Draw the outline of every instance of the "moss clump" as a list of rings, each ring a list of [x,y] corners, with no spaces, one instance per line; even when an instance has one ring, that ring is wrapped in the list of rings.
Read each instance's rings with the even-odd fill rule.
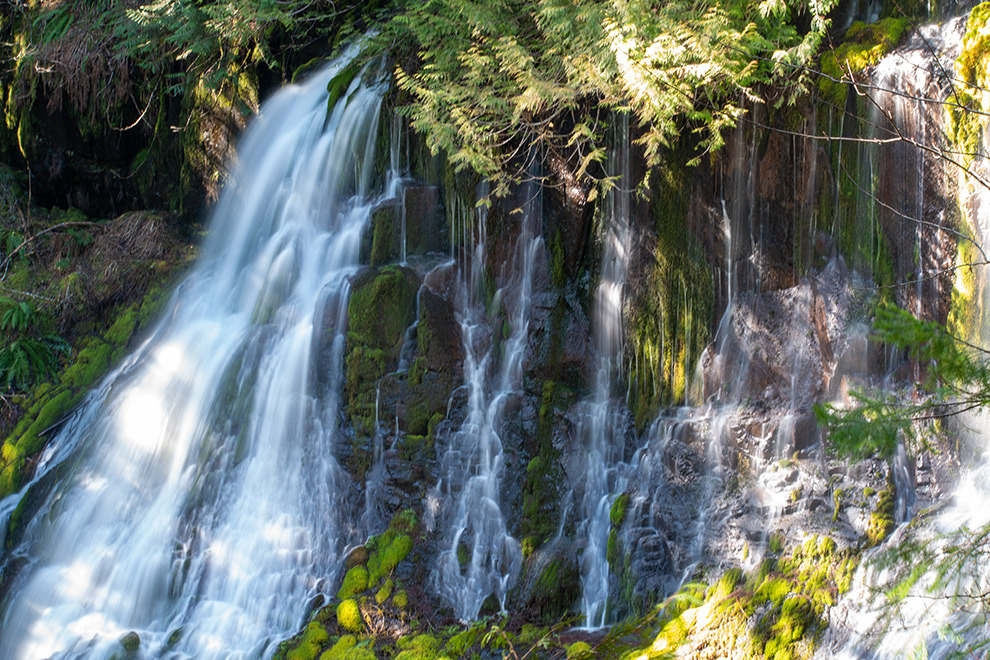
[[[368,588],[378,587],[383,578],[387,578],[401,561],[405,559],[413,549],[413,543],[411,535],[416,531],[418,522],[414,512],[410,510],[406,510],[395,515],[391,521],[388,529],[380,535],[371,538],[366,545],[369,552],[367,562]],[[385,584],[390,584],[392,580],[388,580]]]
[[[327,110],[328,114],[331,113],[337,104],[344,95],[354,79],[360,70],[360,64],[359,60],[355,60],[340,71],[329,81],[327,89],[329,94]]]
[[[850,71],[855,74],[876,63],[898,45],[910,26],[910,19],[902,18],[886,18],[870,25],[857,20],[848,28],[840,45],[821,54],[820,67],[825,76],[819,81],[819,88],[823,98],[830,103],[841,108],[845,106],[845,101],[848,88],[846,83],[837,82],[848,77]]]
[[[285,660],[315,660],[319,655],[329,638],[327,631],[318,622],[314,621],[309,623],[295,645],[288,649],[285,655]]]
[[[628,493],[622,493],[615,500],[610,510],[610,522],[613,527],[621,527],[624,521],[630,497]]]
[[[876,508],[871,513],[866,533],[866,538],[871,546],[879,545],[893,530],[895,526],[894,516],[895,512],[895,498],[893,488],[887,488],[879,493],[879,497]]]
[[[369,577],[367,569],[361,565],[350,568],[347,572],[341,586],[337,593],[337,598],[341,600],[348,599],[365,591],[368,587]]]
[[[579,641],[568,646],[566,650],[566,656],[567,660],[584,660],[593,657],[592,647],[586,642]]]
[[[964,154],[965,162],[970,162],[981,150],[983,131],[983,120],[979,113],[990,111],[990,93],[986,92],[990,79],[987,75],[987,55],[990,48],[990,30],[986,29],[990,21],[990,3],[985,2],[973,8],[968,18],[961,52],[955,65],[956,76],[963,84],[956,85],[947,105],[947,133]]]
[[[377,660],[371,641],[368,641],[359,643],[356,637],[352,635],[344,635],[329,649],[320,656],[320,660]]]
[[[394,569],[409,553],[413,547],[412,539],[408,535],[402,534],[395,537],[386,545],[373,554],[368,564],[370,583],[375,584],[382,578],[390,574]]]
[[[372,217],[372,240],[369,258],[369,262],[372,267],[382,266],[398,259],[400,250],[398,233],[396,229],[396,209],[392,207],[386,207],[375,212]]]
[[[364,628],[364,624],[358,603],[353,599],[348,599],[343,601],[337,606],[336,613],[337,624],[344,629],[353,632],[363,632]]]
[[[400,609],[404,609],[408,607],[408,596],[405,590],[399,590],[393,595],[392,602],[395,607]]]
[[[388,600],[391,595],[393,584],[392,580],[387,580],[385,584],[375,593],[375,600],[377,604],[382,605]]]
[[[348,307],[347,355],[345,362],[345,387],[348,414],[360,436],[370,437],[374,420],[375,386],[385,373],[396,366],[406,328],[415,320],[418,280],[412,270],[395,266],[389,266],[379,271],[367,270],[354,281]],[[425,429],[429,414],[422,424]]]
[[[469,651],[481,641],[486,628],[481,624],[476,624],[452,636],[447,642],[444,648],[445,653],[454,658],[464,658],[470,655]]]
[[[789,557],[766,560],[757,571],[747,575],[737,568],[727,571],[715,585],[709,588],[699,584],[688,584],[658,611],[656,625],[661,629],[648,649],[650,657],[673,653],[681,645],[688,647],[677,652],[678,657],[693,657],[692,651],[704,649],[706,657],[749,657],[791,660],[812,658],[817,640],[828,625],[828,608],[834,604],[838,594],[848,590],[857,559],[850,550],[839,551],[833,540],[827,537],[813,537],[796,547]]]
[[[436,660],[439,658],[440,644],[436,637],[426,634],[422,634],[411,638],[406,637],[399,640],[398,645],[401,650],[394,656],[394,660]]]
[[[578,599],[581,593],[580,572],[577,563],[568,557],[558,557],[549,562],[537,578],[532,592],[531,603],[536,606],[542,620],[556,620],[563,616]]]

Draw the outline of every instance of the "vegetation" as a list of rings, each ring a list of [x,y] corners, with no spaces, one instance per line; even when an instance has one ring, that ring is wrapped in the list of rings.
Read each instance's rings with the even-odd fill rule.
[[[827,29],[833,1],[806,5],[782,0],[720,3],[564,2],[559,0],[478,2],[474,0],[432,0],[412,5],[388,24],[377,41],[379,47],[414,53],[415,59],[396,68],[397,82],[412,100],[402,108],[415,130],[423,133],[434,152],[443,150],[458,169],[470,168],[495,183],[496,194],[503,194],[530,169],[526,156],[531,145],[539,144],[553,162],[566,163],[572,178],[598,173],[605,156],[604,138],[612,110],[628,111],[636,118],[648,166],[660,163],[663,148],[684,128],[698,133],[699,154],[721,147],[724,132],[739,120],[745,103],[763,102],[755,87],[788,78],[793,94],[805,88],[802,78],[793,78],[794,67],[810,63]],[[810,29],[799,29],[797,18]]]
[[[830,404],[816,406],[816,413],[820,422],[829,427],[831,447],[840,455],[856,458],[875,455],[891,458],[901,441],[914,453],[932,447],[932,440],[942,432],[941,420],[966,411],[984,407],[990,402],[990,362],[987,351],[950,334],[945,327],[935,322],[919,320],[908,312],[889,304],[882,304],[875,310],[874,335],[877,341],[904,352],[911,362],[923,370],[925,376],[911,387],[915,390],[909,394],[888,389],[877,391],[850,393],[858,405],[852,407]]]

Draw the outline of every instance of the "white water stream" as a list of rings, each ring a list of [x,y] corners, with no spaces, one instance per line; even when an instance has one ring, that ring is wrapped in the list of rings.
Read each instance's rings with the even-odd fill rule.
[[[95,390],[52,442],[63,471],[11,556],[27,558],[2,603],[0,657],[9,660],[46,658],[103,659],[121,651],[118,639],[132,630],[139,635],[142,657],[197,658],[259,658],[299,627],[308,602],[335,576],[341,551],[354,537],[340,501],[349,481],[334,458],[350,274],[356,272],[362,235],[375,202],[372,165],[383,87],[356,82],[328,117],[326,82],[347,62],[337,62],[302,86],[288,87],[264,104],[239,148],[239,165],[216,208],[201,262],[177,291],[153,336]]]
[[[599,284],[595,294],[593,313],[593,327],[596,356],[593,398],[586,403],[577,431],[586,458],[579,511],[581,518],[577,536],[585,542],[580,561],[582,591],[581,612],[585,628],[600,628],[606,624],[609,568],[606,546],[610,529],[610,510],[615,499],[625,488],[618,466],[623,457],[625,419],[622,408],[614,402],[613,382],[620,372],[623,356],[623,304],[631,247],[630,213],[631,207],[628,117],[622,116],[610,167],[617,179],[617,186],[611,190]]]
[[[505,463],[503,436],[507,407],[522,385],[523,363],[528,348],[531,301],[536,260],[542,250],[541,225],[541,195],[538,184],[523,186],[520,228],[509,263],[506,283],[496,292],[490,305],[492,312],[486,316],[484,298],[487,245],[487,213],[484,207],[463,215],[465,221],[461,229],[463,256],[459,272],[456,309],[465,357],[463,368],[468,398],[466,418],[441,457],[442,469],[438,492],[444,494],[444,549],[440,554],[434,576],[437,589],[462,621],[475,620],[488,597],[494,597],[504,612],[506,595],[518,576],[523,561],[519,542],[509,534],[501,504],[501,492]],[[501,306],[505,319],[502,341],[488,317],[495,314]]]

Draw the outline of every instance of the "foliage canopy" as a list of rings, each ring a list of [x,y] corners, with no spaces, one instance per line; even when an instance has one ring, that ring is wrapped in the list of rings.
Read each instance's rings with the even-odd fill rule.
[[[792,98],[807,82],[794,66],[807,63],[815,54],[829,25],[828,13],[837,3],[833,0],[696,1],[595,0],[427,0],[399,13],[377,38],[378,50],[412,54],[396,66],[397,84],[412,97],[403,110],[415,129],[425,134],[435,150],[444,150],[458,168],[469,168],[492,180],[501,194],[527,170],[528,149],[537,144],[547,151],[548,160],[574,164],[570,175],[579,180],[605,159],[605,132],[611,111],[628,111],[637,122],[648,165],[658,164],[662,148],[684,129],[697,132],[700,148],[695,160],[706,151],[721,148],[723,131],[735,125],[748,104],[763,103],[760,84],[786,81]]]

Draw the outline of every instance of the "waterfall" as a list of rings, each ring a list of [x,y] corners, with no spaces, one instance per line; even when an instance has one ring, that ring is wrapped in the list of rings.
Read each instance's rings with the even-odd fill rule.
[[[357,271],[361,240],[376,200],[372,166],[383,86],[356,81],[328,116],[326,82],[347,64],[346,56],[300,86],[287,87],[265,103],[239,148],[239,165],[214,211],[201,261],[179,288],[154,334],[95,390],[53,440],[53,451],[60,459],[58,477],[11,555],[24,559],[2,603],[0,658],[113,658],[123,634],[138,633],[142,657],[261,657],[298,628],[312,597],[330,588],[344,546],[356,540],[343,505],[350,481],[334,459],[350,276]]]
[[[487,248],[487,208],[476,208],[473,225],[468,217],[462,229],[463,248],[456,305],[465,357],[463,369],[468,399],[466,417],[441,457],[441,480],[438,486],[447,504],[444,545],[433,577],[438,590],[463,622],[476,619],[485,601],[493,595],[504,612],[505,597],[518,576],[523,561],[519,542],[508,533],[500,493],[505,465],[503,430],[507,407],[520,388],[528,343],[535,262],[541,251],[540,225],[541,193],[537,182],[522,186],[521,224],[509,266],[510,271],[505,285],[495,293],[487,314],[483,302]],[[489,317],[497,315],[500,305],[505,318],[504,328],[491,328]]]
[[[584,451],[583,494],[580,501],[582,520],[577,536],[585,542],[580,562],[582,590],[581,613],[586,627],[597,628],[606,624],[609,567],[607,553],[607,543],[610,527],[610,512],[614,499],[625,487],[618,481],[618,463],[623,459],[625,422],[622,410],[613,403],[613,381],[620,370],[623,352],[623,297],[627,278],[631,245],[630,210],[631,204],[628,117],[622,114],[610,165],[618,184],[611,190],[599,285],[595,293],[593,319],[596,356],[593,398],[586,403],[577,433]]]
[[[966,414],[959,427],[964,447],[968,442],[977,448],[977,465],[963,473],[945,506],[933,507],[927,515],[908,526],[916,501],[913,465],[900,445],[890,465],[896,494],[895,521],[901,524],[884,544],[868,553],[858,569],[851,592],[844,598],[838,617],[845,624],[821,650],[820,657],[888,659],[907,656],[931,658],[974,657],[985,654],[990,625],[986,619],[985,585],[990,575],[984,541],[979,541],[970,555],[966,545],[983,534],[990,521],[987,510],[990,456],[984,447],[990,426],[986,411]],[[904,131],[922,131],[918,138],[924,137],[925,121],[921,112],[924,97],[939,102],[952,94],[952,64],[959,54],[965,19],[955,18],[942,24],[919,28],[923,41],[917,36],[899,52],[880,62],[874,75],[876,85],[893,91],[882,93],[881,104]],[[990,192],[959,175],[960,205],[979,244],[986,247],[989,236],[987,220]],[[932,272],[932,246],[921,239],[922,222],[915,222],[913,230],[917,246],[917,284],[902,304],[915,314],[925,313],[931,297],[923,296],[931,279],[921,276]],[[977,268],[973,300],[966,303],[975,307],[969,341],[986,347],[990,336],[990,325],[984,315],[988,298],[985,267]],[[969,170],[985,178],[990,166],[985,157],[978,155]],[[896,185],[920,187],[922,154],[915,157],[919,174]],[[920,193],[916,204],[901,213],[920,219],[923,208]],[[964,558],[957,570],[945,570],[953,556]],[[900,209],[889,209],[890,215],[901,215]]]

